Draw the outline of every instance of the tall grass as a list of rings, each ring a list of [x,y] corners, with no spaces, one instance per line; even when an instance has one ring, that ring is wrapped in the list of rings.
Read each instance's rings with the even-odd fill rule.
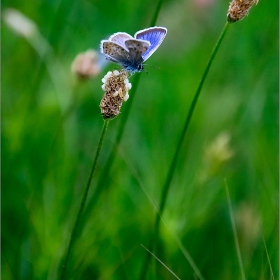
[[[47,52],[28,38],[12,30],[3,20],[2,37],[2,238],[2,279],[60,279],[63,262],[68,254],[68,262],[64,277],[68,279],[138,279],[144,267],[148,279],[168,279],[176,276],[181,279],[240,279],[240,264],[234,252],[238,249],[242,257],[243,273],[247,279],[269,279],[278,276],[278,157],[278,40],[278,3],[261,1],[243,21],[234,23],[215,59],[203,88],[197,88],[216,39],[217,32],[223,23],[228,4],[209,1],[176,2],[162,1],[153,4],[149,1],[62,1],[57,3],[48,1],[2,2],[2,10],[13,7],[32,20],[48,47]],[[107,132],[97,164],[92,166],[93,157],[99,145],[101,122],[99,106],[102,94],[101,81],[103,74],[74,88],[75,79],[70,72],[70,66],[76,54],[91,48],[98,49],[100,40],[120,30],[130,34],[152,25],[166,26],[169,32],[162,45],[149,60],[150,64],[160,68],[133,76],[129,101],[123,105],[121,114]],[[228,203],[225,198],[223,178],[227,178],[234,207],[233,211],[238,239],[238,248],[234,244],[232,224],[228,212]],[[148,254],[141,243],[165,265],[148,266],[144,263]],[[150,241],[156,231],[157,251],[151,250]],[[73,246],[68,246],[72,228],[76,224],[71,240]],[[191,94],[202,90],[199,100]],[[87,201],[83,200],[85,188],[89,192]],[[109,64],[105,67],[111,70],[118,66]],[[94,177],[88,175],[89,170],[94,170]]]

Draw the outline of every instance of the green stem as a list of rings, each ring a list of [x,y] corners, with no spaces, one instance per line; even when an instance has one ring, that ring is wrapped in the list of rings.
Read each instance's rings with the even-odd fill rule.
[[[153,27],[156,23],[158,16],[159,13],[163,2],[163,0],[159,0],[158,3],[158,4],[155,11],[154,15],[150,23],[150,26]]]
[[[234,218],[232,206],[231,202],[230,195],[228,187],[226,180],[225,181],[225,186],[227,199],[230,216],[232,227],[234,237],[235,247],[236,249],[239,266],[240,267],[241,277],[242,280],[246,280],[245,274],[244,272],[244,268],[241,256],[240,248],[238,240],[237,232]]]
[[[275,279],[273,271],[271,264],[271,262],[269,256],[269,255],[266,244],[262,228],[261,230],[261,233],[264,246],[268,262],[270,270],[271,275],[270,279],[272,280],[276,280]]]
[[[159,211],[157,212],[155,221],[154,226],[154,232],[151,243],[153,247],[155,247],[158,239],[159,232],[160,218],[164,210],[171,182],[173,178],[180,150],[184,141],[185,136],[195,108],[203,86],[207,76],[210,68],[215,57],[221,44],[228,29],[230,24],[227,22],[223,29],[221,34],[213,50],[206,67],[204,71],[203,75],[193,99],[189,110],[186,119],[181,135],[179,139],[175,153],[171,163],[165,183],[163,187],[161,195]],[[150,261],[151,256],[149,253],[148,256],[149,260],[144,263],[148,265]],[[143,271],[147,271],[147,267],[143,267]],[[145,278],[140,278],[143,279]]]
[[[107,129],[109,122],[109,120],[104,120],[104,122],[101,134],[98,145],[93,163],[87,183],[81,203],[79,209],[77,217],[72,231],[70,240],[67,251],[66,256],[62,270],[62,273],[60,279],[65,279],[66,270],[69,259],[70,254],[73,247],[78,228],[82,215],[87,197],[89,189],[96,166],[97,162],[103,142],[105,133]]]

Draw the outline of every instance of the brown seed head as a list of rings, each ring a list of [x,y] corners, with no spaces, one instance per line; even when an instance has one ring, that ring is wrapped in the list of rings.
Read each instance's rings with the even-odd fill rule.
[[[249,11],[253,5],[257,5],[258,1],[259,0],[233,0],[230,4],[227,15],[227,19],[229,23],[233,23],[237,21],[241,20],[246,16],[248,15]]]
[[[90,78],[98,75],[100,71],[100,67],[97,63],[97,55],[96,51],[92,50],[88,50],[88,51],[78,54],[75,58],[71,66],[71,68],[72,72],[76,74],[80,79],[88,79]]]
[[[102,99],[100,105],[101,113],[104,119],[108,119],[116,117],[120,112],[123,101],[125,101],[129,98],[128,92],[131,88],[131,85],[128,80],[128,74],[125,70],[120,71],[112,71],[114,72],[109,71],[102,80],[103,83],[102,88],[105,92],[105,94]]]

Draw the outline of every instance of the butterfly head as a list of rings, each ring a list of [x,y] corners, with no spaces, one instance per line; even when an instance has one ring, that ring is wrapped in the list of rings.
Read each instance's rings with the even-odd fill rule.
[[[128,72],[133,75],[134,74],[138,72],[142,72],[144,69],[144,67],[142,63],[141,64],[135,65],[128,64],[128,65],[126,64],[122,64],[122,67]]]
[[[137,68],[137,72],[141,72],[145,69],[144,68],[143,64],[139,64]]]

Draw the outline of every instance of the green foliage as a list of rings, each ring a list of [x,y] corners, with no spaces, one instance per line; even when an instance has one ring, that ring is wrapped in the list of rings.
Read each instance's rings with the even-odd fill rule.
[[[79,82],[70,70],[71,64],[77,54],[93,48],[98,50],[100,41],[119,31],[133,33],[148,26],[156,9],[156,3],[152,1],[15,1],[2,1],[2,9],[15,8],[35,22],[41,37],[22,37],[3,22],[2,31],[2,279],[59,279],[63,261],[96,150],[103,123],[99,107],[102,96],[101,79],[108,70],[117,69],[116,65],[108,64],[96,78]],[[203,88],[181,151],[164,212],[161,226],[158,257],[181,279],[197,279],[178,242],[178,237],[205,279],[241,279],[226,195],[224,179],[228,182],[246,279],[271,279],[270,270],[262,238],[263,233],[275,279],[278,275],[278,109],[278,2],[260,1],[242,21],[232,24],[218,52]],[[160,194],[193,97],[215,43],[226,21],[228,2],[191,0],[193,1],[164,1],[156,25],[167,27],[168,33],[162,45],[147,62],[146,70],[149,74],[138,73],[130,79],[133,88],[136,75],[141,75],[127,123],[110,172],[105,173],[104,184],[97,184],[112,149],[119,124],[123,121],[123,113],[110,122],[93,179],[84,215],[67,270],[67,279],[139,279],[147,252],[140,244],[148,248]],[[150,264],[147,279],[175,279],[164,267]],[[93,201],[97,186],[101,187],[99,196]],[[132,97],[121,107],[124,112]]]

